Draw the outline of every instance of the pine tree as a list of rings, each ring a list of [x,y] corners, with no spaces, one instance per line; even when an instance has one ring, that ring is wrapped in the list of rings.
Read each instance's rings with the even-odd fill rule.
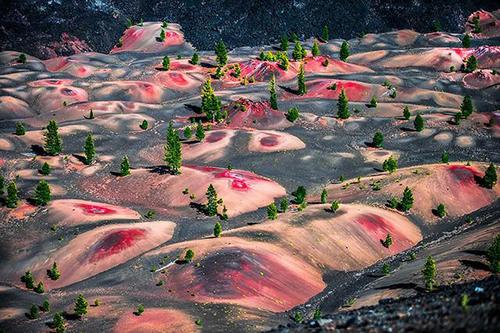
[[[299,41],[296,41],[292,55],[292,56],[295,61],[299,61],[303,59],[305,56],[305,49],[304,49]]]
[[[289,41],[287,36],[285,35],[284,34],[281,38],[280,45],[281,50],[285,52],[288,50],[289,45]]]
[[[130,175],[130,165],[129,160],[127,155],[125,155],[122,160],[121,164],[120,165],[120,176],[126,176]]]
[[[267,206],[267,213],[268,219],[273,220],[277,219],[278,215],[278,210],[274,202]]]
[[[461,120],[463,116],[461,112],[458,112],[454,114],[454,124],[456,125],[460,125]]]
[[[31,271],[27,271],[21,278],[21,282],[25,283],[26,288],[29,289],[33,289],[34,287],[34,277]]]
[[[403,112],[403,116],[405,120],[409,120],[411,116],[411,114],[409,110],[408,106],[405,106]]]
[[[182,161],[182,149],[180,139],[177,130],[173,128],[173,122],[170,120],[167,132],[167,141],[164,147],[164,160],[168,169],[173,175],[180,174],[180,169]]]
[[[474,72],[477,68],[478,67],[477,58],[473,55],[472,55],[466,60],[465,65],[465,67],[464,72],[469,73]]]
[[[305,83],[304,69],[304,65],[303,62],[300,66],[299,72],[297,77],[298,83],[298,94],[300,95],[304,95],[307,93],[307,89]]]
[[[390,248],[390,247],[393,243],[392,237],[390,233],[389,232],[386,236],[385,240],[382,242],[384,246],[384,247],[389,248]]]
[[[406,187],[403,192],[403,196],[401,202],[400,201],[400,206],[402,211],[407,211],[412,208],[414,200],[412,191],[407,187]]]
[[[447,214],[444,204],[443,205],[442,203],[437,206],[436,211],[437,216],[439,216],[441,218],[445,217]]]
[[[317,40],[314,40],[313,44],[312,49],[311,51],[313,56],[317,56],[320,55],[320,51],[319,46]]]
[[[423,276],[424,280],[425,286],[428,291],[432,291],[434,289],[436,274],[436,263],[432,256],[429,256],[426,262],[422,271]]]
[[[44,312],[49,312],[50,310],[50,304],[48,300],[47,299],[43,301],[45,302],[43,302],[41,307]]]
[[[44,285],[42,281],[41,280],[38,284],[33,290],[37,293],[41,294],[45,292]]]
[[[295,197],[294,202],[295,203],[300,205],[301,204],[305,202],[306,194],[307,194],[306,191],[305,187],[301,186],[298,186],[297,190],[291,193]]]
[[[464,96],[463,101],[460,107],[461,112],[462,116],[466,119],[474,112],[474,108],[471,97],[469,95],[465,95],[467,96]]]
[[[298,108],[299,107],[293,107],[289,109],[286,115],[287,120],[291,121],[289,122],[294,122],[299,118],[300,112]]]
[[[46,162],[45,161],[40,170],[40,172],[41,174],[46,176],[50,174],[51,170],[51,169],[50,165]]]
[[[227,49],[223,41],[221,39],[216,45],[215,50],[216,56],[216,60],[219,65],[221,67],[226,65],[227,63],[228,56],[227,55]]]
[[[205,210],[207,215],[209,216],[213,216],[217,215],[218,202],[217,193],[215,189],[212,184],[210,184],[207,190],[206,195],[207,199],[207,203],[205,206]]]
[[[442,154],[441,159],[442,163],[446,163],[446,165],[449,161],[449,155],[447,151],[444,151]]]
[[[61,275],[57,266],[56,262],[54,262],[51,269],[48,271],[48,275],[50,279],[54,280],[58,280],[59,279]]]
[[[398,166],[398,163],[396,159],[391,155],[390,157],[383,162],[383,170],[388,172],[391,173],[392,173],[397,170]]]
[[[216,121],[218,122],[223,119],[224,115],[221,111],[221,100],[218,96],[217,98],[211,85],[211,80],[207,79],[204,84],[202,88],[201,95],[202,93],[201,100],[201,111],[205,114],[209,121]]]
[[[284,198],[280,200],[280,211],[283,213],[287,211],[289,205],[288,200],[287,198]]]
[[[140,125],[139,126],[141,129],[146,130],[148,128],[148,124],[147,120],[144,119]]]
[[[164,56],[162,62],[162,69],[166,71],[169,70],[170,66],[170,60],[168,56]]]
[[[38,306],[34,305],[32,305],[30,309],[30,317],[31,319],[35,319],[39,318],[39,311]]]
[[[335,200],[333,202],[332,200],[331,206],[331,208],[330,206],[332,212],[334,213],[340,208],[340,204],[339,201]]]
[[[377,131],[374,136],[372,141],[372,145],[375,147],[379,148],[383,147],[384,136],[383,135],[381,132]]]
[[[19,55],[17,59],[17,62],[20,63],[25,64],[27,60],[27,58],[25,54],[23,53],[19,54]]]
[[[345,93],[344,89],[342,89],[338,99],[338,110],[337,114],[338,118],[342,119],[346,119],[350,117],[350,113],[348,107],[348,99]]]
[[[192,135],[192,130],[190,126],[188,126],[184,129],[183,134],[185,139],[187,140],[191,139]]]
[[[271,80],[269,84],[270,102],[271,108],[276,110],[278,109],[277,102],[276,86],[275,77],[273,73]]]
[[[325,189],[323,189],[321,193],[321,203],[324,204],[327,202],[328,194],[327,190]]]
[[[199,141],[202,141],[205,137],[205,131],[203,126],[201,122],[198,122],[196,129],[195,136]]]
[[[473,33],[475,33],[477,34],[482,32],[482,29],[480,23],[480,17],[478,16],[474,16],[472,20],[473,28]]]
[[[287,55],[285,52],[281,52],[283,53],[280,53],[278,59],[279,63],[279,67],[286,71],[289,69],[289,60]]]
[[[368,103],[368,107],[372,108],[376,108],[377,106],[377,100],[375,96],[372,96],[372,97],[369,104]]]
[[[297,323],[302,323],[303,321],[303,316],[301,312],[296,312],[294,316],[294,321]]]
[[[75,301],[75,306],[74,311],[77,316],[81,317],[87,314],[88,310],[88,302],[82,294],[79,294],[79,295]]]
[[[347,42],[346,41],[342,41],[344,42],[342,43],[339,55],[340,60],[341,60],[345,62],[349,56],[350,54],[349,50],[349,46]]]
[[[321,319],[321,312],[319,308],[318,308],[316,309],[315,310],[313,316],[313,320],[316,320],[317,321]]]
[[[26,129],[23,123],[21,122],[16,122],[16,127],[15,134],[19,136],[25,135],[26,131]]]
[[[490,247],[488,248],[486,256],[490,266],[491,271],[494,273],[499,273],[500,271],[500,234],[497,234],[492,243]]]
[[[92,164],[95,158],[96,154],[95,146],[94,141],[92,135],[92,133],[89,133],[86,139],[84,147],[85,157],[85,164],[89,165]]]
[[[220,237],[222,232],[222,225],[218,222],[217,221],[214,227],[214,236],[216,237]]]
[[[194,52],[190,61],[191,64],[195,65],[199,64],[200,61],[199,56],[197,52],[195,52],[195,54]]]
[[[44,143],[44,148],[47,154],[54,156],[60,154],[62,150],[62,141],[58,133],[58,128],[57,124],[55,120],[51,120],[46,128],[44,135],[45,145]]]
[[[18,196],[18,192],[16,184],[13,180],[12,183],[11,181],[7,186],[7,191],[6,206],[9,208],[16,208],[19,200]]]
[[[184,260],[189,261],[187,262],[191,262],[193,260],[194,256],[194,251],[190,249],[189,248],[186,252]]]
[[[165,33],[164,29],[161,29],[161,30],[160,34],[159,39],[161,42],[165,41],[166,36]]]
[[[56,313],[53,318],[52,326],[53,326],[56,332],[57,333],[64,333],[65,331],[65,324],[63,316],[59,313]]]
[[[322,38],[321,36],[322,41],[326,43],[327,41],[328,43],[329,37],[329,30],[327,25],[324,25],[323,27],[322,34]]]
[[[390,274],[390,266],[386,263],[384,263],[382,267],[382,274],[385,275],[385,276]]]
[[[470,48],[471,46],[471,39],[469,34],[465,34],[462,40],[462,46],[465,48]]]
[[[490,164],[485,172],[485,174],[483,178],[482,177],[482,182],[484,186],[490,189],[492,189],[494,185],[495,185],[497,181],[497,176],[495,164],[491,163]]]
[[[422,116],[418,113],[415,118],[414,122],[414,126],[416,131],[421,132],[424,128],[424,120]]]

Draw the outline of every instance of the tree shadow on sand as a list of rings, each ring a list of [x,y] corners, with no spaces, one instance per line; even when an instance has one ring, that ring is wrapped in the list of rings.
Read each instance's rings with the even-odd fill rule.
[[[491,271],[490,270],[489,266],[484,263],[480,261],[463,259],[458,261],[465,266],[476,270],[489,271]]]
[[[299,95],[299,93],[298,89],[293,89],[293,88],[280,85],[278,85],[278,87],[289,93],[297,95]]]

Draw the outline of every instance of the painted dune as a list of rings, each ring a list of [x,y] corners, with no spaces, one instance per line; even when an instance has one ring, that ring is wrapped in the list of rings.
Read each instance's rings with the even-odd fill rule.
[[[130,309],[129,313],[122,315],[116,323],[113,329],[113,333],[132,333],[136,332],[147,333],[192,333],[199,332],[199,330],[190,316],[179,310],[163,308],[149,308],[140,316],[133,314],[134,310]]]
[[[285,117],[284,113],[278,110],[272,109],[269,102],[253,101],[241,98],[225,107],[225,109],[228,113],[228,128],[248,128],[272,130],[283,129],[292,125]]]

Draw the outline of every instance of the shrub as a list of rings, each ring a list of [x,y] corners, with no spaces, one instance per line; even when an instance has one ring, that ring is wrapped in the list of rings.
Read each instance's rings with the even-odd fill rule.
[[[184,138],[188,140],[191,139],[192,135],[192,130],[190,126],[187,126],[184,130],[183,132]]]
[[[344,61],[345,62],[349,56],[350,55],[349,46],[347,42],[348,41],[343,41],[343,43],[342,43],[339,55],[340,60]]]
[[[313,56],[317,56],[320,55],[320,51],[319,46],[317,40],[314,40],[313,44],[312,49],[311,51]]]
[[[54,262],[50,270],[48,271],[48,275],[51,280],[57,280],[59,279],[61,275],[59,270],[58,269],[56,262]]]
[[[321,203],[324,204],[327,202],[328,193],[326,189],[323,189],[321,193]]]
[[[490,162],[490,164],[485,172],[485,174],[483,178],[482,177],[482,182],[484,186],[490,189],[492,189],[495,184],[496,184],[497,180],[496,168],[494,164]]]
[[[392,173],[397,170],[398,166],[398,161],[391,155],[390,157],[383,162],[383,170],[387,172]]]
[[[301,312],[296,312],[294,316],[294,321],[297,323],[302,323],[303,321],[303,316]]]
[[[289,203],[288,204],[288,199],[286,198],[284,198],[280,200],[280,211],[283,213],[287,211]]]
[[[79,294],[79,295],[75,301],[75,306],[74,311],[77,316],[82,317],[82,316],[87,314],[88,310],[88,302],[82,294]]]
[[[429,256],[426,262],[422,271],[422,273],[426,289],[431,292],[434,288],[436,275],[437,273],[436,267],[436,263],[432,256]]]
[[[377,100],[375,96],[372,96],[372,97],[369,104],[368,103],[368,107],[372,108],[376,108],[377,106]]]
[[[48,204],[48,203],[51,199],[51,193],[50,188],[48,184],[45,180],[41,180],[37,186],[34,193],[33,200],[36,205],[40,206],[44,206]]]
[[[200,61],[199,56],[197,52],[194,52],[192,56],[190,62],[191,64],[195,65],[199,64]]]
[[[189,248],[186,252],[184,259],[185,260],[189,262],[191,262],[193,260],[194,256],[194,251],[190,249]]]
[[[34,287],[34,278],[32,273],[30,272],[32,271],[27,271],[21,278],[21,282],[25,283],[26,288],[29,289],[33,289]]]
[[[470,48],[471,46],[471,39],[469,34],[465,34],[462,40],[462,46],[465,48]]]
[[[38,284],[33,290],[37,293],[41,294],[45,292],[44,287],[44,285],[42,281],[41,280]]]
[[[390,233],[389,232],[386,236],[385,240],[382,243],[384,247],[389,248],[390,248],[390,247],[393,243],[392,237]]]
[[[273,220],[277,219],[278,215],[278,210],[274,202],[267,206],[267,213],[268,219]]]
[[[139,316],[142,315],[143,312],[144,314],[145,308],[143,304],[139,304],[135,313],[135,315]]]
[[[384,138],[382,133],[377,131],[374,136],[372,141],[372,145],[375,147],[379,148],[383,147],[383,144]]]
[[[162,62],[162,69],[165,70],[169,70],[170,66],[170,60],[168,56],[164,56]]]
[[[122,160],[121,164],[120,165],[120,176],[126,176],[130,175],[130,165],[128,157],[125,155]]]
[[[338,201],[334,200],[331,204],[331,210],[334,214],[340,207],[340,203]]]
[[[297,107],[293,107],[289,109],[286,115],[287,120],[291,121],[289,122],[294,122],[299,118],[299,114],[300,114],[299,110]]]
[[[442,163],[446,163],[446,165],[449,161],[449,155],[447,151],[444,151],[442,154],[441,159]]]
[[[445,217],[447,214],[444,204],[443,205],[442,203],[437,206],[436,211],[437,216],[439,216],[441,218]]]
[[[200,141],[202,141],[205,137],[205,131],[203,126],[201,122],[198,122],[195,133],[195,137]]]
[[[488,250],[487,251],[487,259],[490,265],[491,272],[498,273],[500,272],[500,234],[497,234]]]
[[[214,227],[214,236],[216,237],[220,237],[220,236],[222,232],[222,225],[218,222],[217,221]]]
[[[141,124],[139,126],[141,129],[146,130],[147,130],[148,126],[148,122],[147,120],[143,120]]]
[[[19,136],[25,135],[26,131],[26,129],[23,123],[21,122],[16,122],[16,125],[15,134]]]
[[[291,193],[295,197],[294,199],[294,203],[301,205],[305,200],[306,196],[306,191],[305,187],[301,186],[298,186],[297,190]]]
[[[19,54],[19,55],[17,59],[17,62],[20,63],[25,64],[27,60],[27,58],[25,54],[23,53]]]
[[[51,171],[51,169],[50,165],[46,162],[45,161],[40,170],[40,172],[43,176],[44,175],[49,175]]]
[[[411,114],[409,110],[408,106],[405,106],[403,110],[403,116],[405,120],[409,120],[411,116]]]
[[[48,300],[47,299],[42,303],[41,308],[44,312],[49,312],[50,310],[50,304]]]
[[[382,267],[382,274],[385,275],[389,275],[390,273],[390,266],[386,263],[384,263]]]
[[[454,121],[455,125],[459,125],[463,116],[461,112],[456,112],[458,113],[455,113],[454,117]]]
[[[315,309],[313,316],[313,320],[320,320],[321,318],[321,312],[319,308]]]
[[[417,132],[421,132],[424,128],[424,121],[423,117],[419,114],[417,114],[414,121],[414,125],[415,129]]]

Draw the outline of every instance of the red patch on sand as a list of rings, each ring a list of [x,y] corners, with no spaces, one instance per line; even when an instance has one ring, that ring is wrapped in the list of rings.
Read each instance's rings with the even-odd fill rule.
[[[260,139],[260,141],[261,145],[268,147],[272,147],[278,145],[279,142],[278,141],[277,136],[267,136]]]
[[[253,102],[253,101],[242,98],[225,107],[228,113],[228,118],[230,122],[228,126],[230,128],[246,128],[269,129],[280,129],[278,128],[289,126],[289,122],[286,120],[284,115],[281,111],[272,109],[269,102]]]
[[[396,229],[392,227],[390,223],[380,216],[374,214],[368,213],[370,214],[363,214],[355,218],[355,222],[361,225],[365,231],[372,235],[373,239],[384,240],[389,232],[393,240],[393,244],[390,248],[391,252],[395,252],[395,253],[407,248],[411,242],[402,234]]]
[[[294,98],[303,99],[316,98],[337,99],[343,88],[347,96],[350,101],[368,101],[371,97],[372,89],[371,85],[359,82],[352,81],[332,80],[318,79],[306,83],[307,87],[307,94],[300,96],[293,94],[286,94],[285,96],[289,99],[296,99]],[[336,84],[336,90],[333,89],[334,84]]]
[[[205,139],[206,142],[212,143],[217,142],[221,140],[226,137],[226,133],[221,131],[216,131],[218,132],[211,132]]]
[[[186,167],[205,172],[210,173],[216,178],[224,178],[231,179],[233,188],[238,189],[247,189],[248,185],[245,181],[264,181],[269,182],[270,180],[266,178],[258,176],[248,171],[240,170],[230,170],[222,168],[205,166],[192,166],[184,165]]]
[[[116,210],[101,206],[88,204],[78,204],[77,207],[81,208],[85,214],[94,214],[101,215],[112,214],[116,213]]]
[[[34,87],[51,86],[70,85],[73,83],[73,80],[63,79],[44,79],[42,80],[33,81],[27,84],[31,85],[30,86]]]
[[[106,236],[93,246],[92,254],[89,260],[91,262],[95,262],[106,257],[117,254],[122,251],[132,246],[136,241],[145,237],[145,229],[126,229],[112,232]]]
[[[241,73],[241,77],[254,77],[258,81],[266,81],[270,80],[273,74],[275,75],[278,80],[289,80],[295,77],[297,73],[294,67],[290,66],[288,70],[286,71],[279,67],[278,62],[263,61],[256,59],[251,59],[240,63]],[[228,78],[232,78],[229,75]]]
[[[475,177],[479,177],[482,175],[472,167],[469,166],[453,165],[448,167],[449,172],[452,177],[452,179],[458,183],[458,185],[467,187],[474,186],[478,186],[475,181]]]

